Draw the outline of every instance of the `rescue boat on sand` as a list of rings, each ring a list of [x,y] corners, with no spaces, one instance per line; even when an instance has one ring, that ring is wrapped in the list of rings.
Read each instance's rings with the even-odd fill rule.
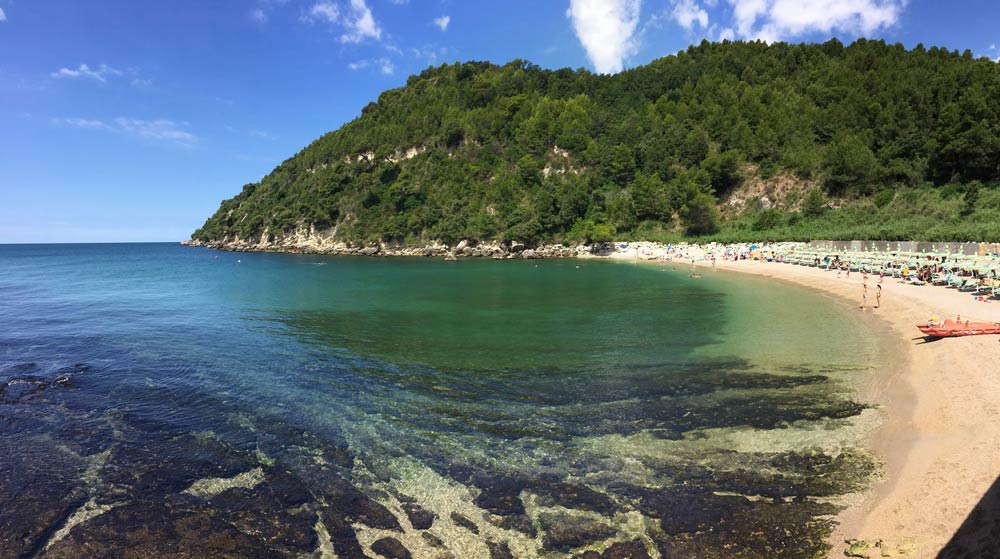
[[[943,322],[932,320],[925,323],[917,324],[917,328],[926,335],[939,338],[948,337],[959,337],[977,335],[983,335],[1000,334],[1000,323],[963,321],[959,316],[957,320],[947,319]]]

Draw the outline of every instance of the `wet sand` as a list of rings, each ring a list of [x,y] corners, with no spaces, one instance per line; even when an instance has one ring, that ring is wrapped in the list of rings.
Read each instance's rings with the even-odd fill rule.
[[[894,370],[874,380],[864,396],[879,405],[884,420],[871,445],[885,464],[885,476],[872,490],[840,515],[831,557],[844,557],[845,540],[863,540],[882,547],[870,549],[870,556],[936,558],[1000,475],[1000,349],[996,335],[926,341],[914,325],[931,317],[955,317],[1000,321],[1000,302],[982,303],[969,294],[942,287],[906,285],[891,277],[883,281],[882,307],[873,309],[876,278],[869,278],[869,308],[857,311],[871,314],[877,327],[888,328],[899,344],[890,344],[888,361],[897,365]],[[861,305],[862,275],[854,272],[849,279],[815,268],[776,263],[741,261],[717,263],[720,269],[771,277],[822,291]]]

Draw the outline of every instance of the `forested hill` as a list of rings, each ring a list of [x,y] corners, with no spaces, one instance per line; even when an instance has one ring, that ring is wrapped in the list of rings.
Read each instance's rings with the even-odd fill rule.
[[[975,220],[967,227],[944,222],[1000,209],[995,187],[1000,173],[1000,65],[983,58],[919,45],[914,49],[862,39],[848,46],[833,40],[822,44],[706,43],[616,75],[597,75],[582,69],[545,70],[519,59],[502,66],[476,61],[428,68],[401,88],[385,91],[354,120],[325,135],[223,204],[192,237],[200,241],[273,240],[308,231],[347,242],[450,243],[460,240],[576,241],[694,235],[778,237],[911,237],[1000,236],[1000,220]],[[740,212],[719,212],[717,203],[752,183],[782,200],[749,199]],[[769,180],[794,185],[775,196]]]

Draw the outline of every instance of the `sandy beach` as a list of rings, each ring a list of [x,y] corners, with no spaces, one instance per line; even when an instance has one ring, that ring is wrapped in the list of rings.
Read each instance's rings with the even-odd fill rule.
[[[843,557],[847,539],[871,541],[870,557],[937,557],[1000,475],[1000,350],[996,335],[926,341],[914,325],[931,317],[953,317],[957,314],[967,318],[1000,321],[1000,302],[980,303],[969,294],[942,287],[906,285],[891,277],[884,280],[881,308],[873,308],[875,279],[869,279],[870,306],[863,311],[880,319],[873,322],[892,331],[900,355],[890,355],[888,361],[899,366],[873,383],[866,399],[879,405],[885,420],[871,445],[885,464],[885,477],[857,504],[841,514],[831,557]],[[771,277],[831,294],[860,306],[862,290],[862,275],[854,272],[849,279],[820,269],[788,264],[751,261],[719,261],[720,269]],[[964,536],[973,550],[993,526],[987,517],[982,528]]]

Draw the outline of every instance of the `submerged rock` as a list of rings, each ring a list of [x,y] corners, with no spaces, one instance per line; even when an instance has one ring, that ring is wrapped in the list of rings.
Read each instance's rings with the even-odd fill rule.
[[[436,517],[435,513],[422,508],[419,504],[408,502],[403,502],[402,507],[414,529],[423,530],[431,528]]]
[[[506,542],[501,542],[487,541],[486,543],[489,550],[491,559],[514,559],[514,556]]]
[[[604,552],[588,551],[574,556],[574,559],[651,559],[651,557],[641,541],[637,540],[629,542],[617,542],[608,547]]]
[[[445,543],[441,539],[429,532],[422,532],[421,536],[423,540],[433,547],[438,548],[445,548]]]
[[[616,533],[616,529],[603,519],[562,513],[542,513],[539,517],[539,521],[545,534],[544,539],[546,547],[566,552],[611,537]]]
[[[291,557],[290,553],[270,546],[259,538],[244,533],[213,510],[201,507],[176,509],[161,501],[135,501],[115,508],[73,529],[62,539],[41,553],[39,557],[45,559],[111,558],[124,557],[169,557],[180,559],[220,558],[225,559]]]
[[[375,541],[372,545],[372,551],[388,559],[411,559],[412,555],[396,538],[386,537]]]
[[[559,505],[567,508],[590,511],[609,515],[614,513],[617,507],[609,496],[584,485],[572,483],[551,483],[549,484],[535,484],[532,489],[539,494],[539,504],[545,506]]]
[[[330,536],[330,540],[334,550],[338,557],[351,558],[362,558],[366,556],[357,538],[357,534],[351,525],[349,519],[338,515],[335,511],[328,509],[321,512],[321,519]]]
[[[463,515],[457,512],[452,512],[451,517],[452,521],[457,525],[470,531],[475,534],[479,534],[479,529],[477,525],[469,519]]]

